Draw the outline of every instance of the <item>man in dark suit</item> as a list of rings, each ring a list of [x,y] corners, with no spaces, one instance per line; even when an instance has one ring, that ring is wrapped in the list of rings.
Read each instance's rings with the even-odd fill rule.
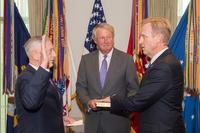
[[[27,55],[29,59],[29,64],[25,70],[21,73],[17,79],[16,84],[15,98],[16,108],[18,119],[18,125],[17,132],[20,133],[64,133],[64,123],[69,123],[68,119],[65,118],[63,124],[63,114],[62,97],[54,83],[50,80],[51,76],[51,73],[49,69],[53,66],[55,56],[55,52],[52,44],[50,40],[44,36],[36,36],[38,37],[33,37],[26,42],[25,46],[25,50]]]
[[[151,58],[150,64],[141,82],[139,90],[136,95],[123,99],[117,96],[105,98],[103,101],[110,102],[111,99],[111,107],[112,111],[116,110],[121,111],[141,112],[140,119],[140,133],[184,133],[185,131],[184,125],[181,114],[182,112],[183,88],[183,73],[180,62],[176,58],[168,47],[167,45],[170,37],[171,32],[170,27],[168,20],[161,18],[148,18],[143,21],[139,41],[144,54]]]
[[[138,78],[137,80],[135,65],[131,57],[125,53],[114,48],[114,30],[112,26],[106,23],[102,23],[97,25],[93,30],[93,39],[97,45],[98,50],[83,56],[82,57],[79,67],[78,76],[76,86],[78,96],[86,111],[84,127],[85,133],[130,133],[130,121],[127,113],[116,114],[110,113],[110,111],[106,109],[102,108],[97,108],[96,100],[102,98],[112,95],[119,94],[122,98],[126,97],[135,93],[138,88]]]

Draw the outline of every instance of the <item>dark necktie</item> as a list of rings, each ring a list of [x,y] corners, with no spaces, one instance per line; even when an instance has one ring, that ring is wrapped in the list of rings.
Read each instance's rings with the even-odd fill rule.
[[[100,72],[100,80],[101,88],[103,88],[106,76],[107,72],[107,63],[106,59],[107,55],[104,55],[104,58],[101,65]]]
[[[153,66],[151,62],[150,64],[149,62],[148,69],[152,67]]]

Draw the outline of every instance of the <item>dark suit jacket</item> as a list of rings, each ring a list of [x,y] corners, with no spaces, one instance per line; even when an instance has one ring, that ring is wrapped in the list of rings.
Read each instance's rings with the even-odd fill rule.
[[[168,49],[153,63],[151,68],[148,68],[141,82],[139,90],[137,94],[126,99],[122,99],[116,96],[111,98],[111,104],[112,110],[124,110],[137,112],[141,112],[140,119],[140,128],[139,126],[140,133],[184,133],[184,125],[181,114],[182,112],[183,88],[183,72],[180,64],[177,60],[172,54],[172,52]]]
[[[26,69],[19,76],[16,82],[16,89],[15,96],[16,108],[18,119],[18,127],[17,129],[18,133],[64,133],[63,117],[62,108],[62,99],[56,87],[57,86],[52,85],[49,81],[51,74],[42,68],[40,66],[37,71],[29,65],[28,65]]]
[[[124,98],[128,95],[134,94],[138,88],[138,83],[135,66],[132,58],[123,52],[116,49],[114,49],[113,52],[108,70],[107,75],[103,89],[101,89],[99,75],[99,55],[97,50],[89,54],[82,56],[80,64],[78,73],[78,77],[76,85],[77,93],[79,98],[86,110],[88,109],[88,101],[95,98],[102,98],[111,95],[117,94]],[[86,113],[85,118],[85,133],[97,133],[97,130],[103,130],[104,133],[130,133],[130,122],[127,116],[123,116],[126,114],[113,114],[108,111],[91,111]]]

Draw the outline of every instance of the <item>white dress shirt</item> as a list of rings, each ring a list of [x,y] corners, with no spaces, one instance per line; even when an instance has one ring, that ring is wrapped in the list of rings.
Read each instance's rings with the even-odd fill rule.
[[[164,49],[159,52],[153,56],[149,64],[151,64],[163,53],[168,49],[168,47]]]
[[[107,64],[107,70],[108,70],[110,63],[113,52],[113,47],[112,50],[108,53],[106,58]],[[103,54],[99,51],[99,71],[101,67],[101,65],[105,55]]]
[[[38,70],[39,67],[36,66],[30,63],[28,64],[31,66],[36,70]],[[41,67],[44,69],[49,72],[50,72],[50,70],[46,68]]]

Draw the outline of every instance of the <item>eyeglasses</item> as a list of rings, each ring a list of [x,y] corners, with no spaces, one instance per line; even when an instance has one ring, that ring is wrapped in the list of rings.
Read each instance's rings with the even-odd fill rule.
[[[112,36],[101,36],[103,37],[99,37],[96,39],[103,40],[109,40],[113,38]]]

